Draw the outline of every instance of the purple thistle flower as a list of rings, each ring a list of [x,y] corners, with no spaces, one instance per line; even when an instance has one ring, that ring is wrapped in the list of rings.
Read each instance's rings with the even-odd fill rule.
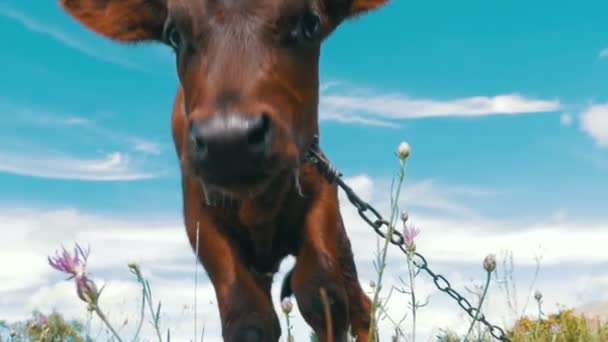
[[[415,252],[416,248],[415,241],[414,241],[416,237],[420,232],[420,230],[411,223],[405,223],[404,221],[404,225],[403,236],[405,241],[406,247],[406,249],[410,252]]]
[[[87,277],[85,270],[90,248],[85,252],[77,243],[72,257],[64,247],[62,253],[56,252],[55,257],[48,257],[48,259],[50,266],[59,271],[70,274],[69,279],[75,278],[75,281],[78,297],[85,302],[92,306],[96,306],[99,293],[94,282]]]
[[[83,250],[77,243],[74,249],[74,254],[72,257],[64,247],[62,247],[63,251],[61,255],[57,252],[55,253],[55,257],[51,258],[49,255],[48,259],[50,266],[59,271],[67,273],[72,275],[67,279],[71,279],[74,277],[79,277],[84,275],[87,260],[89,252],[88,248],[86,254]]]
[[[420,230],[416,227],[412,225],[405,225],[404,232],[404,238],[407,243],[413,243],[415,238],[420,232]]]

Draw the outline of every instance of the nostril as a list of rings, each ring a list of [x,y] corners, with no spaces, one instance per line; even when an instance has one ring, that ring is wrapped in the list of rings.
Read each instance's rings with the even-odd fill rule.
[[[200,151],[205,151],[206,147],[206,144],[202,137],[198,136],[199,137],[195,137],[194,140],[196,148]]]
[[[200,127],[196,124],[191,124],[191,127],[190,136],[196,150],[200,152],[206,151],[206,142],[201,132]]]
[[[271,121],[270,117],[267,113],[263,113],[262,115],[258,117],[252,125],[248,134],[247,141],[250,146],[260,146],[265,144],[267,140],[267,137],[270,131]]]

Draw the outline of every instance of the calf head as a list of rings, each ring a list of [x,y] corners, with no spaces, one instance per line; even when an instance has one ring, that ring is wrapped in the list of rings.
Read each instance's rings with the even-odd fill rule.
[[[204,181],[206,186],[233,196],[248,196],[265,189],[275,176],[297,169],[299,161],[318,129],[317,111],[318,99],[318,65],[321,42],[343,21],[382,5],[387,0],[70,0],[60,0],[64,9],[87,28],[113,40],[124,42],[152,41],[168,45],[175,52],[176,70],[180,82],[181,106],[186,124],[176,142],[184,168]]]

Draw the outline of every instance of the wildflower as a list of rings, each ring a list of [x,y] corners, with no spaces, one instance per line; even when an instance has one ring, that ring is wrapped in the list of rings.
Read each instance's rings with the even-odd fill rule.
[[[26,325],[26,326],[28,330],[33,329],[44,329],[45,327],[49,322],[47,317],[43,314],[39,313],[35,313],[33,318],[27,320]]]
[[[15,337],[16,337],[17,333],[17,332],[13,327],[10,331],[10,335],[11,339]]]
[[[91,304],[97,303],[97,298],[98,300],[99,293],[95,284],[95,283],[85,276],[76,278],[77,292],[79,298],[85,302]]]
[[[71,279],[74,277],[78,277],[83,275],[85,270],[86,261],[88,256],[88,250],[86,254],[85,254],[81,247],[77,243],[74,249],[74,256],[72,257],[64,247],[63,252],[61,256],[57,251],[54,258],[48,257],[49,264],[54,268],[59,271],[67,273],[72,275],[67,279]]]
[[[486,256],[483,262],[483,268],[489,273],[494,271],[496,267],[496,258],[494,254],[490,254]]]
[[[410,145],[406,142],[401,142],[399,146],[398,147],[398,155],[401,160],[404,160],[410,155],[411,151]]]
[[[57,251],[55,257],[48,257],[48,259],[50,266],[59,271],[70,274],[68,280],[74,278],[78,297],[85,302],[88,303],[91,308],[94,308],[97,303],[99,292],[94,282],[87,277],[86,272],[86,264],[89,252],[89,250],[85,253],[77,243],[72,257],[64,247],[61,256]]]
[[[539,290],[535,291],[534,295],[534,299],[538,302],[540,303],[542,299],[542,294]]]
[[[374,281],[372,279],[369,284],[370,288],[374,289],[376,285]]]
[[[130,261],[127,265],[128,265],[129,270],[135,275],[139,277],[141,276],[141,269],[138,263],[134,261]]]
[[[129,261],[127,265],[129,266],[127,267],[134,270],[139,269],[140,269],[140,268],[139,264],[135,261]]]
[[[407,211],[403,211],[401,215],[401,220],[402,220],[404,224],[408,221],[409,217],[409,215]]]
[[[404,224],[403,236],[405,241],[407,251],[413,253],[415,252],[416,248],[415,241],[414,241],[416,236],[420,233],[420,230],[417,228],[412,224]]]
[[[283,313],[288,314],[290,313],[293,307],[291,300],[289,298],[286,298],[281,302],[281,306]]]
[[[557,335],[560,331],[560,327],[559,323],[553,323],[550,328],[550,331],[552,335]]]

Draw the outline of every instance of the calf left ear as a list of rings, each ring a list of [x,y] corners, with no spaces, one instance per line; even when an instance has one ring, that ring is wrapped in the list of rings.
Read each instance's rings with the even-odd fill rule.
[[[352,18],[378,8],[387,3],[390,0],[322,0],[324,4],[327,14],[335,26],[344,20]]]
[[[348,17],[352,17],[360,15],[372,10],[376,9],[386,4],[390,0],[350,0],[350,7],[346,16]]]
[[[148,40],[161,40],[164,26],[167,15],[167,9],[166,0],[59,0],[65,11],[89,29],[110,39],[126,42],[134,42]]]

